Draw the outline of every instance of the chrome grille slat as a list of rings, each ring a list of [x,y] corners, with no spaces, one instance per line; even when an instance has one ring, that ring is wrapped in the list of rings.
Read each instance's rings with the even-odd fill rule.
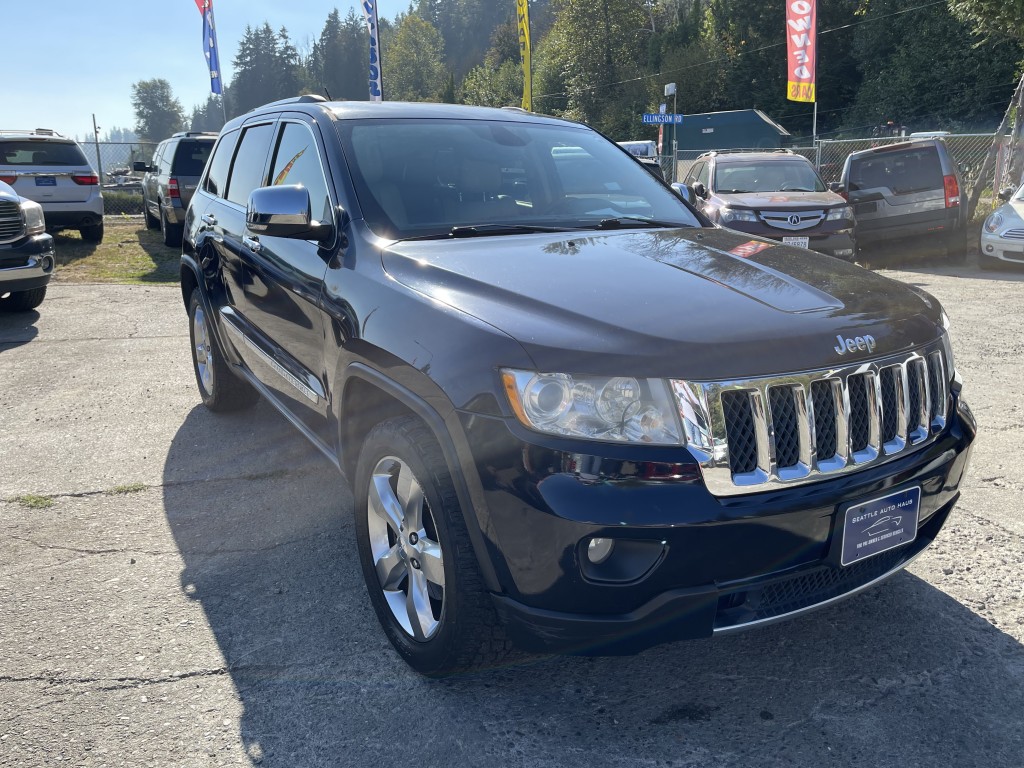
[[[1024,240],[1024,229],[1017,228],[1013,229],[1009,229],[1000,236],[1007,239],[1019,239]]]
[[[839,368],[724,382],[672,382],[689,440],[688,446],[700,463],[706,484],[715,495],[727,496],[809,482],[852,471],[893,458],[932,439],[945,426],[949,395],[949,377],[939,342],[923,350]],[[706,410],[704,415],[694,423],[695,404]]]

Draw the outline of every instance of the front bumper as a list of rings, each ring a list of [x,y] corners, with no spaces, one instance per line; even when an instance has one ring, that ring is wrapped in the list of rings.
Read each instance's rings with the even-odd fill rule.
[[[55,256],[53,236],[44,233],[10,244],[0,245],[0,295],[10,292],[16,292],[35,289],[46,285],[50,279],[55,266]]]
[[[776,241],[781,243],[785,237],[808,237],[808,250],[828,255],[848,261],[853,261],[856,253],[856,244],[850,222],[827,222],[830,227],[837,223],[849,228],[823,231],[824,227],[820,226],[814,229],[791,231],[784,231],[766,226],[760,223],[734,222],[722,225],[738,232]]]
[[[488,457],[478,463],[487,509],[484,532],[503,593],[493,596],[496,608],[518,645],[537,651],[629,653],[663,642],[703,637],[785,618],[852,595],[904,567],[935,538],[955,504],[976,428],[969,410],[957,399],[945,433],[920,450],[887,463],[822,482],[744,496],[715,498],[705,489],[696,466],[676,449],[650,449],[579,443],[565,450],[496,419],[463,417],[473,455]],[[848,505],[914,486],[921,487],[919,532],[915,541],[843,568],[839,563],[842,513]],[[585,544],[592,537],[614,538],[623,561],[595,568],[586,561]]]
[[[1011,240],[983,232],[980,238],[979,251],[981,259],[996,260],[1012,264],[1024,265],[1024,240]]]

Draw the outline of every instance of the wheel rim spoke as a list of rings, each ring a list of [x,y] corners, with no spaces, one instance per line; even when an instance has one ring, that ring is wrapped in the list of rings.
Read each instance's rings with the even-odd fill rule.
[[[372,512],[389,526],[395,534],[399,535],[403,522],[403,514],[401,505],[390,485],[390,476],[386,474],[374,474],[372,480],[369,496],[369,502]]]
[[[445,584],[442,549],[438,543],[425,539],[420,539],[420,555],[419,560],[425,577],[428,582],[443,588]]]
[[[384,555],[377,559],[375,567],[380,586],[386,591],[393,591],[397,590],[408,569],[405,561],[400,558],[397,545],[390,548]]]
[[[424,494],[411,469],[403,463],[400,470],[397,483],[397,495],[402,507],[406,530],[412,532],[421,532],[423,527],[422,513]]]
[[[421,570],[409,569],[409,577],[406,598],[406,611],[415,639],[421,641],[428,638],[432,635],[438,624],[433,615],[426,578]]]

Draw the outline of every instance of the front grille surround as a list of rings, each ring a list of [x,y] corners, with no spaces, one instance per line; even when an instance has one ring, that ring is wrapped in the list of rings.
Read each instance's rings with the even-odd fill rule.
[[[14,242],[25,235],[25,224],[20,203],[8,200],[0,200],[0,244]]]
[[[701,466],[706,485],[715,496],[738,495],[819,481],[890,460],[929,443],[944,429],[949,405],[949,380],[940,341],[919,350],[838,368],[720,382],[672,382],[688,439],[688,447]]]

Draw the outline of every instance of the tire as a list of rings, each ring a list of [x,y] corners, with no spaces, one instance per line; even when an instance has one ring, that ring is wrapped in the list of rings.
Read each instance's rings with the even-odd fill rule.
[[[212,412],[228,412],[250,407],[258,401],[259,393],[249,382],[239,377],[231,368],[225,359],[209,326],[209,320],[197,289],[192,292],[189,304],[189,324],[194,372],[203,403]]]
[[[160,225],[159,220],[150,213],[148,201],[143,195],[143,209],[145,224],[147,229],[157,229]]]
[[[416,417],[403,415],[374,426],[361,448],[355,473],[355,527],[360,563],[372,606],[391,644],[412,668],[427,677],[438,677],[495,665],[509,656],[513,649],[486,593],[447,466],[438,444],[430,430]]]
[[[179,247],[182,245],[183,225],[173,224],[167,221],[165,213],[161,206],[159,222],[164,245],[170,247]]]
[[[102,241],[104,233],[104,226],[102,222],[100,224],[82,227],[79,229],[82,239],[89,242],[98,243]]]
[[[980,253],[978,259],[978,264],[981,270],[989,271],[998,270],[1001,268],[1003,262],[999,259],[990,257]]]
[[[33,310],[41,304],[45,297],[47,288],[44,286],[38,288],[16,292],[12,292],[8,297],[0,299],[0,310],[7,312],[21,312]]]

